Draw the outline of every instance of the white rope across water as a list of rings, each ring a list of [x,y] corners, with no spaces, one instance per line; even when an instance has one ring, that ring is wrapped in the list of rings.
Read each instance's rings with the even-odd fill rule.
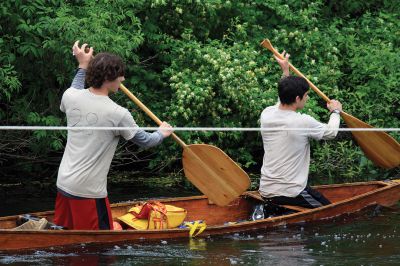
[[[158,127],[79,127],[57,126],[0,126],[0,130],[48,130],[52,131],[63,130],[125,130],[142,129],[148,131],[155,131],[159,129]],[[322,129],[308,128],[262,128],[258,127],[254,128],[230,127],[173,127],[172,129],[175,131],[232,131],[269,131],[319,131]],[[342,131],[367,131],[390,132],[396,132],[400,131],[400,128],[343,128],[333,129],[327,128],[327,130]]]

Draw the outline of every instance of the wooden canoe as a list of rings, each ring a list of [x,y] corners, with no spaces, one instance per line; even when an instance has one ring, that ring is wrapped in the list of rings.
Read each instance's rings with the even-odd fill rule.
[[[330,200],[333,204],[314,209],[307,209],[285,206],[293,211],[293,213],[255,221],[249,220],[254,205],[259,203],[257,192],[247,192],[227,206],[222,207],[211,203],[205,196],[198,196],[163,199],[158,201],[184,208],[188,211],[187,221],[200,220],[205,220],[208,228],[197,237],[203,237],[258,230],[266,230],[278,226],[294,224],[302,222],[312,222],[335,217],[345,214],[353,213],[374,205],[393,206],[400,200],[400,180],[394,181],[377,181],[318,186],[314,187]],[[189,237],[189,229],[139,230],[126,230],[118,231],[104,230],[100,231],[70,230],[13,231],[9,229],[16,227],[17,216],[0,217],[0,251],[11,251],[44,248],[85,243],[130,243],[153,240],[184,239]],[[112,204],[112,212],[114,218],[126,213],[135,202]],[[34,215],[47,218],[51,222],[53,218],[53,211],[34,213]],[[228,222],[238,222],[233,224]]]

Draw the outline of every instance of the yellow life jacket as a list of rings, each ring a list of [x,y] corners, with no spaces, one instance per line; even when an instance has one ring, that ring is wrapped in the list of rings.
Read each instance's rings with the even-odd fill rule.
[[[129,209],[128,213],[124,215],[116,218],[133,228],[139,230],[166,229],[171,228],[175,228],[182,224],[188,212],[184,209],[170,205],[165,205],[159,202],[155,202],[149,203],[149,202],[140,206],[136,206]],[[146,218],[141,215],[144,206],[149,209],[148,214],[145,210],[147,218]]]

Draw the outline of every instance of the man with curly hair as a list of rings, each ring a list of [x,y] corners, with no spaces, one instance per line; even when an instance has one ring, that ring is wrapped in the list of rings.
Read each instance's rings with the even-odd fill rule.
[[[138,127],[130,112],[110,99],[108,95],[117,91],[124,80],[125,66],[120,57],[110,53],[100,53],[93,57],[93,48],[87,49],[87,43],[80,46],[78,40],[73,46],[73,53],[79,63],[79,67],[70,88],[65,91],[62,97],[60,108],[62,112],[66,113],[68,127],[132,127],[128,130],[69,130],[64,154],[58,171],[57,186],[58,191],[56,200],[54,222],[68,229],[83,230],[114,229],[109,202],[107,195],[107,177],[112,159],[114,155],[120,136],[141,146],[148,148],[159,144],[173,132],[171,126],[165,122],[161,124],[158,131],[151,133],[145,132]],[[84,89],[85,77],[89,88]]]

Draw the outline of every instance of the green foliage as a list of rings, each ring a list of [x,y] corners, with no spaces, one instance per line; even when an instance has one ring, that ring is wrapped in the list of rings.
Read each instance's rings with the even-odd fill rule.
[[[359,118],[378,127],[400,127],[399,113],[400,101],[400,90],[399,86],[400,74],[396,69],[400,64],[400,60],[398,53],[400,31],[398,30],[400,26],[400,21],[393,16],[381,13],[377,17],[373,17],[369,12],[363,16],[356,23],[352,23],[348,26],[342,29],[346,32],[355,32],[354,28],[359,28],[356,35],[346,40],[342,37],[341,49],[349,51],[349,60],[344,61],[342,66],[343,70],[346,74],[344,81],[345,85],[341,94],[341,96],[356,99],[346,109],[351,113],[356,113]]]
[[[64,147],[63,140],[66,136],[66,132],[58,131],[52,131],[38,130],[33,132],[33,135],[36,141],[31,144],[31,148],[35,153],[40,154],[43,150],[47,150],[48,146],[53,150],[60,150]],[[47,116],[42,116],[35,112],[30,112],[27,116],[26,120],[29,125],[40,126],[56,126],[61,124],[61,119],[57,117],[51,115]]]
[[[184,126],[199,127],[203,126],[230,127],[257,127],[260,112],[264,107],[275,103],[277,98],[276,92],[272,89],[273,85],[272,81],[264,77],[268,74],[268,68],[255,62],[260,55],[260,51],[255,51],[248,43],[229,45],[218,42],[214,42],[204,45],[198,41],[185,39],[177,44],[177,48],[172,55],[171,66],[163,72],[169,78],[172,95],[171,104],[166,109],[177,126]],[[238,161],[243,162],[249,167],[252,163],[251,150],[258,147],[259,143],[246,141],[251,134],[244,134],[240,132],[229,133],[223,132],[190,132],[181,134],[188,143],[210,143],[222,148],[227,151]],[[231,144],[248,142],[249,146],[239,152],[238,147]],[[243,161],[244,157],[249,159]]]
[[[327,142],[315,148],[313,154],[314,162],[310,168],[310,171],[313,176],[319,180],[329,179],[329,183],[338,182],[351,182],[362,181],[362,172],[365,161],[362,151],[358,148],[355,148],[353,143],[350,141],[335,142],[337,143]]]
[[[0,91],[2,98],[6,100],[6,101],[10,101],[12,94],[18,92],[21,86],[21,84],[16,75],[17,73],[12,65],[8,64],[9,65],[3,65],[1,69],[0,70]]]
[[[25,1],[3,1],[0,10],[0,124],[15,125],[65,125],[65,117],[58,109],[62,94],[70,83],[77,63],[70,52],[74,40],[89,43],[97,52],[105,51],[113,52],[123,57],[128,66],[126,85],[160,118],[178,126],[258,127],[260,114],[264,108],[275,103],[277,99],[276,84],[280,77],[280,70],[270,53],[258,45],[263,38],[269,38],[277,49],[289,51],[292,62],[331,98],[341,100],[347,112],[376,127],[399,127],[400,105],[399,72],[400,58],[397,54],[400,42],[400,10],[396,1],[386,0],[379,1],[265,0],[243,1],[154,0],[48,1],[43,0]],[[311,174],[319,178],[327,177],[332,181],[354,181],[361,177],[383,178],[395,174],[397,170],[387,171],[376,168],[366,159],[349,134],[344,134],[335,141],[312,143],[312,157]],[[187,143],[210,143],[220,147],[250,172],[258,173],[263,153],[261,139],[258,133],[222,132],[178,132]],[[11,145],[11,138],[29,139],[29,146],[17,152],[45,158],[56,151],[62,151],[67,132],[35,131],[1,135],[1,143]],[[147,152],[143,157],[151,156],[150,169],[176,170],[180,168],[181,149],[169,139],[156,153]],[[312,91],[305,112],[324,122],[328,119],[325,103]],[[148,126],[155,124],[121,93],[112,97],[120,104],[130,109],[139,125]]]

